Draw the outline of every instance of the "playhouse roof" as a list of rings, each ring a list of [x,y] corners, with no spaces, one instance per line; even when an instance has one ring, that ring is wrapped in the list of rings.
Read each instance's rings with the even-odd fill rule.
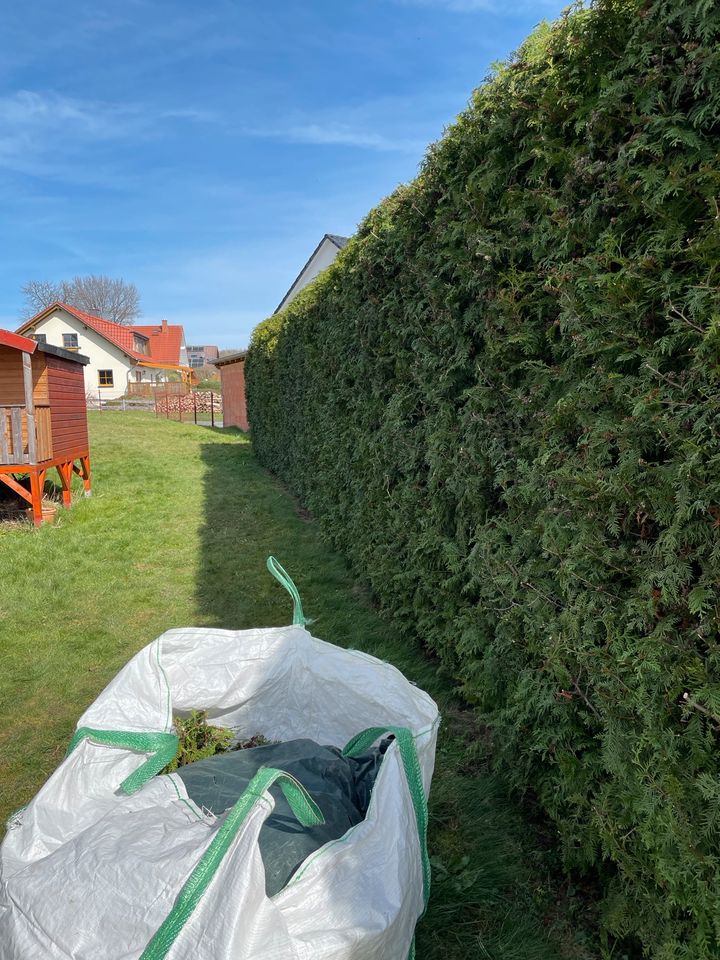
[[[0,346],[7,346],[31,354],[37,349],[37,342],[30,338],[25,337],[7,330],[0,328]]]

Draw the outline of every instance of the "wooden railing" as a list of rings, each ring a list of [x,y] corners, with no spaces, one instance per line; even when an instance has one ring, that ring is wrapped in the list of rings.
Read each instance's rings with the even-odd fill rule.
[[[189,393],[191,388],[190,385],[182,381],[177,381],[156,383],[129,381],[127,385],[127,397],[138,397],[153,398],[164,395],[184,395]]]
[[[50,411],[50,406],[35,406],[34,414],[35,428],[33,445],[28,434],[28,424],[27,407],[20,405],[0,405],[0,464],[27,464],[31,462],[40,462],[52,457],[52,445]],[[34,444],[35,449],[35,457],[31,461],[31,448]]]

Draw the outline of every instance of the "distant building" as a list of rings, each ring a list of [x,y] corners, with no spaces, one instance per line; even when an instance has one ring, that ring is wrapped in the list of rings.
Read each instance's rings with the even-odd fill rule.
[[[186,348],[186,364],[192,368],[196,369],[215,364],[219,357],[219,351],[217,346],[209,345],[188,345]]]
[[[348,238],[332,234],[325,234],[274,312],[277,313],[288,305],[296,297],[299,292],[313,280],[334,261],[339,252],[348,242]]]

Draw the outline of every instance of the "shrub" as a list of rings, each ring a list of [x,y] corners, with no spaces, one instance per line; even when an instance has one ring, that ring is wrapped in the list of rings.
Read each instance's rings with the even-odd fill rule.
[[[720,783],[717,772],[720,719],[720,647],[717,588],[720,577],[720,207],[720,9],[712,0],[601,0],[541,28],[476,92],[468,109],[428,153],[419,176],[374,209],[333,265],[286,309],[256,329],[246,365],[249,410],[257,456],[296,492],[409,637],[419,634],[455,676],[494,731],[497,755],[520,787],[532,786],[556,822],[567,866],[598,871],[606,884],[605,925],[611,935],[639,937],[648,955],[663,960],[709,960],[720,955]]]

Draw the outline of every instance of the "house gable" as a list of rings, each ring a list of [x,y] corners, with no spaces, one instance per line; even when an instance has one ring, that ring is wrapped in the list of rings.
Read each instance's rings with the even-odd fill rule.
[[[332,234],[325,234],[321,240],[274,312],[277,313],[289,304],[301,290],[311,282],[334,261],[337,255],[347,242],[347,238]]]
[[[162,320],[160,324],[150,325],[142,325],[132,326],[132,330],[140,333],[148,339],[148,356],[152,361],[170,363],[180,365],[182,361],[182,351],[184,347],[184,331],[181,325],[168,324],[166,320]]]

